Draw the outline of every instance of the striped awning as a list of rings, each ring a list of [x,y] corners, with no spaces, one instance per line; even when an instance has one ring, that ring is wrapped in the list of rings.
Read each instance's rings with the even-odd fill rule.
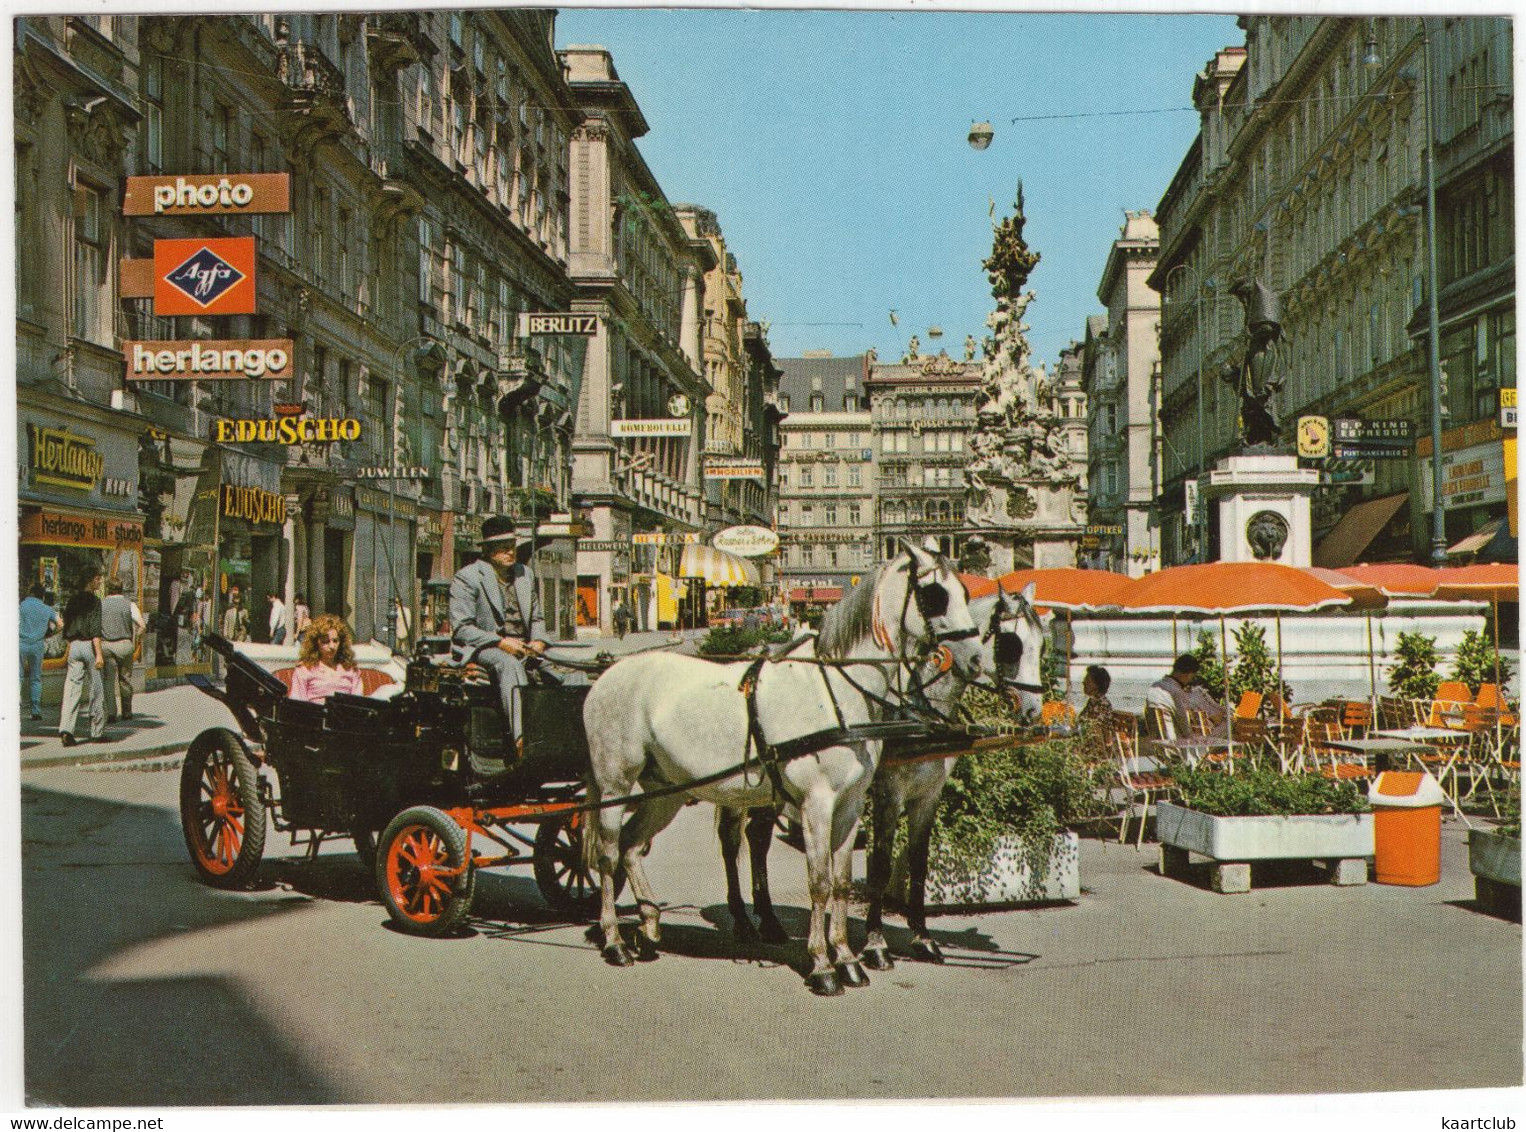
[[[679,572],[680,576],[702,578],[708,586],[722,587],[743,586],[759,586],[760,577],[754,564],[745,559],[714,547],[692,544],[684,546]]]

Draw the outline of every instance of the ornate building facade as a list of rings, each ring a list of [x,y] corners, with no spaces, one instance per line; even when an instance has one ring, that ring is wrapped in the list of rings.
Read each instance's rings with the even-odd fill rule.
[[[972,458],[971,435],[976,426],[981,383],[979,363],[956,361],[942,353],[932,357],[912,355],[902,362],[883,364],[870,359],[865,385],[868,395],[873,432],[876,561],[894,556],[900,540],[920,542],[931,536],[947,556],[959,557],[971,532],[966,523],[967,468]]]
[[[1137,577],[1160,567],[1159,534],[1155,506],[1160,487],[1160,452],[1163,446],[1157,384],[1159,372],[1159,295],[1147,287],[1159,247],[1158,229],[1150,212],[1129,211],[1117,239],[1113,242],[1097,293],[1108,314],[1088,321],[1082,368],[1089,415],[1089,527],[1097,528],[1087,537],[1098,540],[1092,556],[1101,555],[1108,567]]]
[[[781,414],[777,513],[781,544],[777,560],[778,585],[792,605],[829,604],[877,561],[874,534],[876,465],[873,431],[866,390],[867,362],[865,355],[837,358],[826,355],[776,359],[780,373],[776,405]]]
[[[598,333],[589,340],[576,421],[573,491],[595,543],[612,549],[579,553],[578,588],[589,611],[584,619],[608,633],[614,604],[627,600],[639,628],[654,627],[673,596],[684,534],[699,535],[706,525],[700,454],[707,427],[702,318],[705,274],[719,265],[711,243],[687,232],[634,143],[649,127],[629,87],[620,79],[608,50],[595,46],[571,46],[558,53],[585,119],[572,138],[570,273],[578,290],[572,309],[598,317]],[[623,421],[672,422],[668,434],[626,434]],[[674,537],[668,542],[634,541],[637,536]]]
[[[1237,351],[1243,319],[1227,290],[1238,278],[1257,277],[1283,300],[1283,333],[1292,357],[1281,408],[1289,423],[1302,414],[1409,422],[1417,439],[1429,433],[1430,388],[1425,339],[1428,278],[1424,205],[1426,55],[1420,19],[1259,16],[1242,18],[1247,46],[1220,52],[1194,83],[1203,126],[1156,211],[1162,250],[1151,284],[1166,297],[1162,341],[1165,488],[1162,506],[1167,561],[1184,561],[1199,553],[1184,512],[1182,483],[1197,473],[1198,372],[1203,370],[1204,455],[1209,466],[1236,443],[1236,404],[1214,375]],[[1513,202],[1510,31],[1507,19],[1430,19],[1438,189],[1437,212],[1448,440],[1451,461],[1488,463],[1483,483],[1464,475],[1448,505],[1447,540],[1461,539],[1505,515],[1503,439],[1494,418],[1501,388],[1514,388]],[[1429,441],[1419,441],[1408,459],[1380,460],[1352,469],[1325,465],[1327,482],[1313,502],[1316,539],[1347,518],[1336,557],[1409,557],[1429,542]],[[1316,547],[1315,561],[1340,566],[1331,554]]]

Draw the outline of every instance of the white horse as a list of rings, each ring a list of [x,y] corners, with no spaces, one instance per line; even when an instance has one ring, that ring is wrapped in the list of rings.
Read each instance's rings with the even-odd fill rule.
[[[942,957],[925,928],[925,876],[932,821],[954,757],[880,764],[871,787],[876,833],[869,863],[869,936],[863,954],[864,965],[883,970],[893,966],[881,929],[883,898],[890,874],[895,825],[903,811],[908,814],[911,887],[907,908],[908,922],[914,934],[913,953],[936,962]],[[788,935],[772,907],[766,863],[778,810],[768,807],[747,811],[721,809],[718,824],[734,935],[744,942],[786,943]],[[982,670],[990,672],[996,689],[1004,694],[1016,693],[1020,710],[1037,714],[1041,707],[1040,658],[1045,624],[1033,606],[1034,587],[1030,584],[1019,596],[1002,590],[968,602],[972,618],[981,629]],[[950,718],[968,682],[954,670],[931,662],[922,673],[922,685],[931,715]],[[737,862],[744,827],[749,846],[754,911],[759,921],[755,928],[741,896]]]
[[[943,963],[942,951],[927,930],[925,911],[925,891],[932,827],[941,795],[958,754],[945,758],[919,757],[916,740],[905,740],[889,748],[871,787],[873,837],[868,864],[867,938],[862,955],[864,965],[875,970],[890,970],[894,963],[882,929],[883,902],[890,880],[896,827],[903,812],[907,821],[908,896],[905,911],[913,957]],[[1041,652],[1046,626],[1033,605],[1035,586],[1030,582],[1019,595],[1010,596],[998,587],[997,593],[969,604],[978,624],[983,623],[984,664],[993,674],[998,691],[1016,694],[1019,711],[1037,717],[1042,707]],[[964,689],[962,680],[947,680],[928,689],[935,709],[951,716]]]
[[[875,719],[878,704],[904,686],[940,644],[949,648],[955,669],[969,678],[980,673],[979,632],[971,618],[963,585],[946,558],[909,545],[858,585],[841,605],[832,640],[838,661],[828,665],[787,659],[752,670],[750,692],[741,687],[752,666],[745,663],[722,664],[666,653],[637,654],[613,665],[594,685],[583,710],[591,761],[590,804],[630,795],[639,781],[644,791],[693,786],[642,801],[627,823],[621,807],[603,806],[587,824],[584,851],[601,878],[601,926],[605,961],[623,966],[633,961],[618,933],[614,877],[622,863],[641,911],[637,957],[654,959],[660,934],[659,909],[642,864],[653,837],[665,827],[690,796],[742,810],[777,802],[779,792],[801,811],[812,912],[808,946],[813,965],[806,984],[818,995],[868,983],[849,943],[846,916],[852,850],[866,792],[879,758],[880,742],[869,737],[832,741],[832,735]],[[768,765],[768,746],[820,736],[821,748]],[[827,961],[829,916],[833,962]]]

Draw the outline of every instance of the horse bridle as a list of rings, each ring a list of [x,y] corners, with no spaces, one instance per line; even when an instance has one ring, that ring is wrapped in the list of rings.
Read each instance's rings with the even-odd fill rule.
[[[1013,679],[1004,679],[999,676],[1001,669],[1008,666],[1015,667],[1021,663],[1025,647],[1021,638],[1015,633],[1000,629],[1004,607],[1003,595],[998,592],[998,600],[993,609],[986,631],[981,637],[982,643],[995,638],[993,653],[994,666],[991,685],[987,685],[982,681],[972,681],[976,686],[999,692],[1003,688],[1011,688],[1040,695],[1046,690],[1042,686]],[[1024,606],[1031,614],[1031,608],[1024,602]]]

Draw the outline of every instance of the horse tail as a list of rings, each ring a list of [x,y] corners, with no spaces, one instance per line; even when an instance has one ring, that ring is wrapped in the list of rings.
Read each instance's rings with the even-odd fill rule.
[[[600,875],[599,868],[599,810],[591,809],[584,812],[582,816],[582,832],[583,838],[582,851],[584,867],[589,877],[597,879]],[[592,806],[597,806],[600,796],[598,783],[590,781],[585,801]]]

